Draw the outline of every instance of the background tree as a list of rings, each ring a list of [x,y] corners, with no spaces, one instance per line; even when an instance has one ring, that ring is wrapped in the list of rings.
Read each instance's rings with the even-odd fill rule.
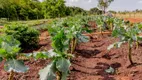
[[[95,8],[91,8],[89,11],[89,14],[98,14],[96,15],[102,14],[102,10],[100,10],[96,7]]]
[[[44,0],[43,2],[43,6],[42,6],[44,14],[44,18],[50,18],[61,17],[65,16],[65,1],[63,0]]]
[[[51,18],[63,17],[70,16],[74,16],[78,14],[86,15],[88,11],[85,10],[79,7],[69,7],[65,5],[65,0],[44,0],[41,2],[38,0],[0,0],[0,18],[7,18],[9,20],[26,20],[41,19],[46,18],[44,19]]]
[[[114,0],[98,0],[98,7],[103,10],[104,14],[106,11],[106,10],[109,6]]]

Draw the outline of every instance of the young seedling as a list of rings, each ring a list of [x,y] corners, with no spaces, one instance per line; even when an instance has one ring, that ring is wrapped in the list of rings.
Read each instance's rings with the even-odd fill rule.
[[[55,80],[53,79],[60,80],[66,80],[66,78],[69,72],[69,68],[71,64],[70,62],[70,58],[71,58],[74,56],[70,54],[69,53],[73,53],[74,50],[77,43],[77,42],[81,42],[81,40],[86,40],[82,34],[81,36],[82,30],[82,29],[80,25],[82,23],[76,24],[76,26],[74,21],[74,24],[72,18],[67,19],[69,20],[68,23],[64,22],[65,21],[57,22],[55,20],[54,24],[48,26],[48,31],[50,34],[52,43],[51,45],[53,49],[47,52],[51,55],[48,55],[48,59],[49,58],[52,60],[50,64],[46,67],[39,72],[40,78],[42,80]],[[74,20],[81,21],[77,19],[76,19]],[[68,53],[68,52],[70,50],[72,51]],[[71,46],[71,49],[70,48]]]
[[[28,69],[29,68],[25,66],[23,61],[19,60],[16,59],[16,58],[19,54],[20,47],[19,49],[20,42],[16,40],[11,36],[5,35],[1,35],[0,38],[0,58],[2,60],[0,61],[5,60],[4,69],[9,72],[10,72],[10,74],[8,80],[13,80],[14,74],[16,72],[20,73],[21,72],[26,72]]]
[[[52,48],[55,50],[51,50],[47,52],[50,54],[48,57],[51,58],[52,62],[39,72],[40,78],[42,80],[55,80],[53,79],[60,80],[66,80],[66,76],[67,76],[69,72],[69,68],[71,64],[69,59],[71,59],[69,58],[73,56],[69,54],[67,54],[67,52],[69,43],[67,38],[64,32],[64,30],[60,30],[56,35],[52,36],[51,41],[52,39]]]
[[[141,33],[141,30],[136,26],[132,27],[126,27],[128,28],[120,27],[116,27],[113,31],[112,36],[117,37],[121,38],[120,39],[120,41],[116,42],[108,47],[108,51],[109,50],[114,47],[120,48],[118,47],[122,46],[120,45],[127,42],[128,44],[128,57],[131,65],[135,65],[134,64],[132,57],[132,52],[133,42],[138,42],[136,41],[142,40],[142,37],[139,36],[139,33]]]
[[[74,26],[68,29],[67,30],[67,36],[70,40],[70,53],[73,54],[77,44],[81,43],[82,42],[88,42],[89,41],[89,37],[82,35],[83,30],[84,29],[79,26],[80,25],[75,26],[74,24]]]

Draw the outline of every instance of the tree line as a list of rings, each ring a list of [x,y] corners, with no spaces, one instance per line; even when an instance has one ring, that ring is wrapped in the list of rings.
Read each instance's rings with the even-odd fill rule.
[[[9,20],[28,20],[37,19],[41,19],[45,18],[44,19],[60,17],[73,16],[77,14],[83,14],[81,15],[92,14],[100,14],[103,12],[97,8],[93,8],[89,10],[91,11],[87,11],[81,8],[77,7],[70,7],[65,5],[65,1],[63,0],[45,0],[41,2],[38,0],[0,0],[0,18],[5,18]]]

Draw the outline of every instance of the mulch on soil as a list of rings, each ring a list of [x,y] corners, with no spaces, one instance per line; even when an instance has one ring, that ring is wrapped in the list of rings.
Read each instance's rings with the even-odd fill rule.
[[[132,67],[128,67],[129,65],[130,64],[128,59],[127,56],[128,51],[127,44],[122,45],[122,47],[118,49],[113,49],[109,51],[107,49],[108,46],[114,42],[118,40],[109,36],[97,37],[97,35],[94,35],[90,42],[84,43],[79,44],[76,48],[76,50],[74,54],[75,56],[76,57],[71,60],[72,64],[72,65],[70,69],[71,71],[68,77],[68,80],[142,80],[142,64],[141,66],[142,60],[142,46],[139,46],[139,48],[137,50],[134,45],[133,50],[133,60],[138,63],[140,63],[137,65]],[[39,60],[37,61],[31,60],[29,61],[25,61],[25,63],[30,69],[28,72],[24,73],[16,74],[15,76],[15,80],[39,80],[39,78],[38,71],[44,67],[49,63],[49,60]],[[48,50],[51,49],[50,43],[51,43],[50,39],[42,39],[44,40],[40,41],[41,47],[42,49],[39,50],[46,49]],[[7,80],[9,73],[6,73],[3,69],[3,61],[0,66],[0,80]],[[115,70],[115,74],[109,74],[104,71],[110,67],[113,67]]]

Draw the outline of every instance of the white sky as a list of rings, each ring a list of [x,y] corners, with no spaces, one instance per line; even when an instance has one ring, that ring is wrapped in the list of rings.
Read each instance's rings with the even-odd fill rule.
[[[142,9],[142,0],[114,0],[114,2],[112,2],[112,3],[108,9],[109,10],[122,11],[127,10],[131,10],[129,11],[137,9]],[[97,1],[99,0],[66,0],[66,5],[69,6],[75,6],[80,7],[86,10],[89,10],[90,8],[97,7]],[[41,1],[43,0],[39,0]]]

